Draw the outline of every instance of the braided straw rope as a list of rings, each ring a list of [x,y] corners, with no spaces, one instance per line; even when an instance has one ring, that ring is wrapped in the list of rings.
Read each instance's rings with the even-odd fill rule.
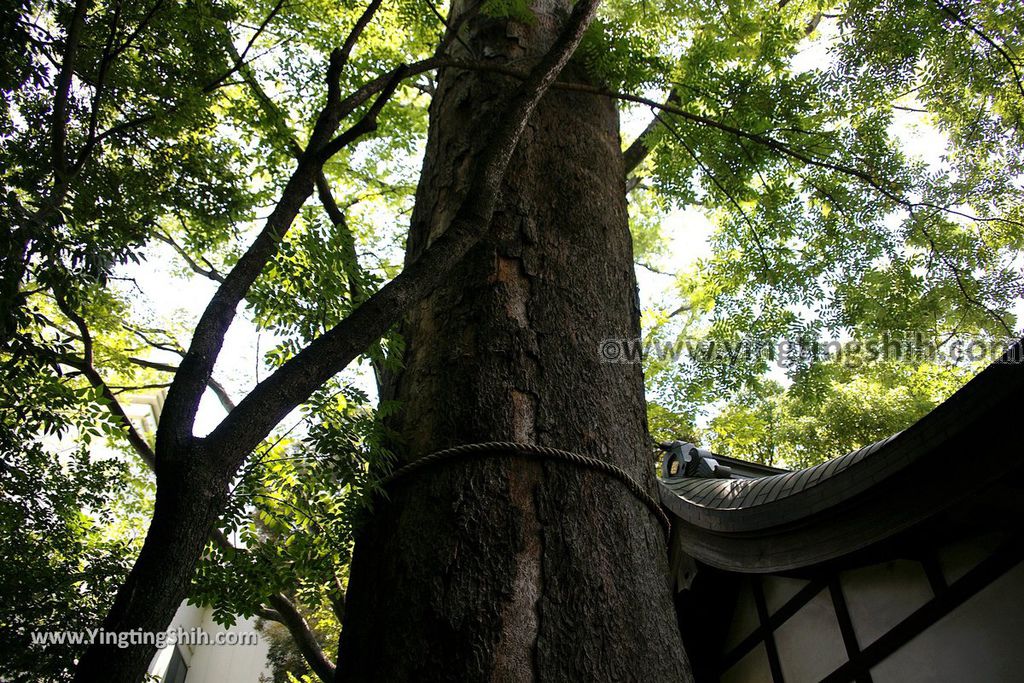
[[[613,464],[591,457],[568,451],[538,445],[514,442],[486,442],[462,445],[434,452],[418,459],[396,470],[381,482],[381,486],[385,487],[420,470],[445,461],[474,454],[493,456],[521,456],[560,461],[601,473],[614,479],[625,485],[629,492],[647,507],[659,522],[668,538],[671,528],[669,519],[657,501],[624,470]]]

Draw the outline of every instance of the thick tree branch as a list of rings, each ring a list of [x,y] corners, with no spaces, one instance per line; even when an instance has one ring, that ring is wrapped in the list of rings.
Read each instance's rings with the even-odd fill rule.
[[[399,67],[374,101],[367,112],[357,123],[341,134],[327,142],[315,150],[314,157],[319,163],[318,170],[322,169],[322,165],[332,157],[357,139],[377,129],[377,118],[383,107],[392,96],[400,83],[407,75],[404,67]]]
[[[265,620],[281,623],[282,617],[277,611],[266,607],[261,607],[256,610],[255,615]]]
[[[327,658],[308,624],[291,601],[281,593],[273,593],[268,598],[268,602],[276,609],[267,611],[263,616],[273,618],[284,625],[289,631],[309,665],[325,683],[332,683],[335,668],[333,663]],[[148,443],[138,431],[98,372],[90,365],[78,362],[74,359],[62,358],[61,362],[77,368],[88,380],[93,387],[99,390],[108,403],[109,410],[125,429],[129,443],[150,470],[155,472],[155,456]],[[240,552],[220,530],[214,530],[211,534],[211,540],[222,549],[229,549],[234,552]]]
[[[643,105],[669,113],[688,121],[718,130],[743,139],[751,141],[777,152],[783,156],[797,160],[809,165],[844,174],[863,182],[890,200],[908,210],[923,208],[932,209],[977,222],[997,222],[1024,228],[1024,223],[1003,217],[984,217],[965,213],[948,206],[943,206],[928,202],[915,202],[907,199],[898,191],[885,185],[866,171],[841,163],[820,159],[768,136],[750,132],[719,121],[644,97],[610,90],[602,87],[576,82],[556,82],[552,87],[559,89],[608,97]],[[470,63],[454,60],[447,60],[443,65],[470,70],[488,71],[518,78],[525,77],[518,70],[500,65]]]
[[[649,136],[661,125],[659,118],[655,115],[649,123],[623,154],[624,168],[624,173],[627,178],[627,184],[632,180],[632,186],[627,188],[631,191],[638,183],[638,179],[630,178],[630,174],[647,158],[651,151],[648,141]],[[672,88],[667,96],[665,104],[670,106],[678,103],[680,98],[677,88]]]
[[[541,97],[550,88],[578,45],[601,0],[584,0],[575,6],[565,29],[553,47],[525,79],[498,122],[487,146],[481,153],[471,187],[450,225],[419,258],[357,308],[344,320],[292,358],[256,387],[204,442],[207,452],[234,452],[231,461],[224,463],[232,473],[248,454],[284,416],[332,376],[345,367],[397,322],[410,305],[424,297],[438,285],[486,231],[495,208],[504,174],[522,131]]]
[[[381,4],[382,0],[372,0],[355,24],[344,42],[340,50],[341,61],[342,65],[347,64],[353,49],[363,31],[370,22]]]
[[[366,297],[362,284],[364,276],[359,266],[353,236],[350,232],[343,212],[338,205],[331,191],[327,177],[321,168],[316,175],[315,184],[318,197],[333,225],[343,230],[347,237],[342,258],[351,301],[356,305]],[[250,68],[243,66],[240,72],[257,101],[264,114],[277,131],[287,142],[291,154],[297,158],[301,157],[303,149],[288,125],[284,114],[268,95]],[[375,0],[367,8],[348,36],[341,50],[342,62],[346,62],[355,42],[380,4],[380,0]],[[225,46],[229,53],[238,56],[228,38]]]
[[[311,629],[291,601],[281,593],[273,593],[267,600],[276,608],[277,620],[287,628],[312,668],[325,683],[333,682],[334,666],[324,654]],[[62,356],[60,362],[78,369],[94,388],[98,390],[107,402],[109,410],[126,431],[128,442],[136,453],[152,471],[156,472],[156,460],[154,452],[145,439],[138,431],[117,399],[112,389],[90,363]],[[214,530],[210,538],[222,548],[239,552],[220,530]],[[145,367],[172,372],[177,368],[141,359],[130,359],[135,363]],[[92,339],[84,322],[77,314],[73,320],[81,329],[84,338]]]
[[[332,193],[328,179],[321,168],[314,179],[318,197],[330,221],[346,234],[343,263],[351,301],[356,305],[366,298],[362,284],[364,274],[359,266],[353,236],[350,231],[344,213],[338,205]],[[246,66],[239,71],[252,92],[264,114],[277,131],[287,142],[290,151],[294,157],[299,158],[304,150],[290,129],[283,113],[266,92],[250,68]],[[350,33],[341,50],[342,58],[346,60],[358,36],[369,22],[381,1],[377,0],[369,5]],[[235,54],[233,45],[227,40],[226,48],[230,54]]]
[[[85,351],[85,362],[92,366],[92,342],[90,334],[84,320],[72,310],[67,303],[60,299],[58,305],[62,311],[76,326],[79,330],[77,337],[83,344]],[[218,399],[227,414],[234,409],[235,404],[225,387],[218,381],[211,376],[208,382],[208,386]],[[129,361],[136,365],[163,372],[178,373],[179,367],[142,358],[131,357]],[[130,330],[150,346],[157,349],[182,355],[184,351],[179,348],[174,347],[154,341],[147,333],[126,325],[125,328]],[[62,362],[77,368],[76,364],[65,358]],[[55,323],[49,322],[56,328],[61,329]]]
[[[325,683],[333,683],[335,676],[335,665],[327,658],[308,624],[294,604],[281,593],[275,593],[268,598],[268,602],[280,615],[280,622],[288,629],[304,658],[319,678]]]
[[[299,158],[297,167],[284,189],[279,201],[268,218],[263,229],[227,276],[211,300],[196,327],[190,347],[183,359],[176,380],[169,393],[165,408],[166,419],[161,423],[159,445],[171,452],[179,452],[192,437],[191,431],[201,395],[221,349],[224,337],[234,318],[237,307],[265,266],[277,251],[279,245],[305,202],[312,193],[315,179],[323,164],[330,156],[376,127],[376,117],[403,77],[403,69],[398,69],[384,86],[373,105],[352,127],[336,138],[331,139],[345,109],[338,88],[338,77],[342,62],[341,52],[336,50],[332,55],[328,73],[328,94],[327,101],[314,126],[309,145]]]
[[[87,351],[85,360],[64,356],[57,357],[58,361],[78,370],[105,399],[108,409],[126,431],[127,440],[135,452],[152,471],[156,472],[156,457],[149,444],[137,429],[117,399],[112,387],[108,385],[92,364],[92,336],[84,319],[79,315],[62,299],[58,299],[58,304],[62,311],[78,327]],[[324,654],[312,631],[293,603],[281,593],[273,593],[268,599],[279,622],[287,628],[310,666],[325,683],[332,683],[335,667]],[[220,530],[214,530],[211,535],[213,542],[222,548],[240,552]],[[132,362],[141,366],[168,372],[176,372],[176,367],[155,362],[132,358]],[[223,395],[222,402],[229,411],[232,405],[225,391],[215,382],[211,382],[211,388],[217,387],[218,396]]]
[[[92,337],[84,319],[73,308],[65,297],[60,292],[54,292],[54,298],[60,310],[76,327],[79,331],[80,339],[83,344],[83,356],[85,364],[92,366],[94,358]]]
[[[189,351],[182,363],[179,379],[171,389],[165,408],[168,418],[163,423],[168,431],[157,441],[171,452],[183,452],[182,446],[192,438],[191,431],[203,386],[214,365],[238,304],[269,260],[303,204],[312,192],[316,176],[322,169],[323,163],[345,146],[376,128],[376,116],[403,79],[437,67],[445,61],[440,55],[448,44],[443,40],[434,57],[409,66],[402,65],[365,84],[344,99],[340,98],[339,75],[348,55],[339,48],[332,52],[327,75],[327,100],[316,120],[306,149],[300,154],[298,166],[284,189],[280,200],[268,219],[263,230],[229,274],[207,307],[196,328]],[[377,99],[367,112],[346,132],[331,139],[341,120],[376,94]],[[372,16],[372,4],[362,16]]]
[[[315,184],[318,197],[329,219],[336,228],[342,230],[345,235],[342,257],[343,267],[349,290],[350,301],[355,305],[362,302],[367,296],[362,284],[365,276],[359,265],[354,238],[348,226],[344,213],[335,200],[325,173],[322,168],[316,173]],[[291,154],[297,159],[302,156],[303,149],[288,125],[285,115],[269,96],[249,67],[245,65],[239,71],[268,120],[285,140]],[[341,50],[342,63],[346,62],[356,40],[380,4],[380,0],[370,4],[351,31]],[[375,360],[371,360],[378,389],[380,389],[381,371],[380,363]],[[237,59],[237,52],[227,35],[225,48]]]

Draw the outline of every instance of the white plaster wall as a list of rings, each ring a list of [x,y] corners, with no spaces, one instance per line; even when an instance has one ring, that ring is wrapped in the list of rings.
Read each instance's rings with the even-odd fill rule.
[[[918,608],[933,598],[933,593],[920,563],[906,560],[900,560],[875,565],[842,573],[840,579],[842,588],[858,643],[861,650],[884,634]]]
[[[1024,679],[1024,565],[1018,565],[871,670],[874,683],[1016,683]]]
[[[742,659],[729,669],[720,679],[720,683],[772,683],[772,679],[765,647],[762,642]]]
[[[1024,566],[1023,562],[895,652],[871,671],[874,683],[1016,683],[1024,680]],[[899,560],[843,572],[839,579],[859,646],[863,649],[935,597],[922,566],[917,561]],[[816,683],[848,660],[830,593],[824,589],[773,633],[785,683]],[[953,583],[990,554],[1002,537],[981,536],[940,549],[938,560],[947,582]],[[758,622],[748,579],[742,583],[726,646],[726,653],[753,631]],[[722,681],[746,683],[771,680],[764,644],[760,645],[724,674]],[[804,585],[803,581],[772,576],[762,579],[769,612],[773,613]]]
[[[809,583],[803,580],[777,576],[766,576],[763,580],[763,588],[768,614],[773,614]]]
[[[205,609],[183,602],[179,607],[168,630],[179,628],[187,630],[201,626],[205,616]],[[170,663],[173,654],[174,646],[167,646],[158,651],[151,662],[147,671],[149,674],[162,677]],[[191,647],[182,644],[179,648],[186,665],[190,665],[193,652]]]
[[[847,654],[835,614],[829,590],[822,590],[794,615],[784,622],[775,632],[775,639],[784,680],[788,683],[816,683],[847,660]]]
[[[938,560],[944,576],[947,583],[952,583],[960,578],[981,561],[990,555],[1005,537],[1001,534],[991,533],[949,544],[940,549],[937,554]]]

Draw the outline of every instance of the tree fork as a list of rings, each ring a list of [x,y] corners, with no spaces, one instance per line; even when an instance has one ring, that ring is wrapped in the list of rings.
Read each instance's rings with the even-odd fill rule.
[[[659,523],[622,485],[603,476],[564,465],[513,458],[485,458],[429,467],[389,488],[389,499],[379,504],[357,540],[338,662],[338,681],[389,680],[627,680],[678,681],[690,677],[666,580],[666,549]],[[415,306],[402,325],[407,344],[402,372],[388,381],[385,397],[401,400],[403,411],[394,421],[407,462],[446,447],[485,441],[516,441],[572,450],[614,463],[654,492],[648,457],[642,374],[639,366],[602,363],[597,350],[602,339],[637,338],[639,321],[616,108],[610,98],[553,88],[542,100],[513,155],[490,230],[439,288]],[[471,186],[473,163],[486,143],[486,131],[516,82],[505,74],[445,68],[432,103],[429,138],[408,242],[407,265],[441,235]],[[537,3],[537,21],[530,26],[483,16],[469,18],[454,53],[466,48],[502,63],[536,60],[555,39],[568,8],[564,3]],[[589,80],[584,70],[570,63],[566,69],[574,82]]]
[[[600,0],[582,0],[573,10],[565,31],[500,110],[478,157],[469,191],[456,208],[450,231],[328,333],[323,335],[256,387],[208,437],[199,439],[189,436],[194,415],[190,385],[210,370],[234,312],[228,302],[248,289],[243,281],[254,274],[238,263],[204,314],[190,349],[179,368],[156,439],[157,503],[144,547],[103,626],[106,631],[160,631],[169,624],[178,605],[186,596],[188,583],[217,515],[223,507],[228,485],[251,450],[283,417],[390,328],[408,308],[435,288],[488,229],[497,201],[497,192],[517,142],[544,92],[550,87],[574,51]],[[105,657],[111,648],[91,644],[76,667],[75,681],[133,682],[141,678],[155,648],[136,644]],[[406,68],[393,71],[377,101],[386,101]],[[357,95],[339,101],[335,92],[329,95],[329,109],[343,110]],[[177,411],[168,409],[176,388],[180,395]],[[332,69],[340,63],[341,51],[332,53]],[[363,118],[375,116],[376,104]],[[295,200],[287,192],[281,202]],[[345,139],[344,133],[326,146]]]

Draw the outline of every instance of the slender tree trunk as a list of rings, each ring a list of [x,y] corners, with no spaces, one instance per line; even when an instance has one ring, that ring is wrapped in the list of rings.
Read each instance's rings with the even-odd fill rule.
[[[195,566],[225,500],[226,484],[224,477],[217,477],[215,484],[209,473],[190,471],[188,467],[197,467],[208,460],[195,453],[193,458],[183,458],[159,471],[159,482],[153,515],[142,550],[100,629],[113,634],[164,632],[181,603],[186,597]],[[74,680],[78,683],[136,683],[142,679],[156,650],[153,645],[121,647],[115,645],[94,643],[85,652],[76,667]]]
[[[601,680],[681,681],[689,677],[667,581],[666,546],[657,520],[620,482],[563,463],[499,457],[439,464],[397,483],[376,508],[357,542],[339,656],[338,680],[456,681]],[[447,283],[414,308],[402,327],[407,343],[403,369],[388,391],[403,404],[395,424],[409,460],[457,444],[509,439],[577,451],[615,463],[654,491],[648,450],[641,367],[600,362],[600,340],[637,337],[639,314],[628,229],[617,113],[611,100],[553,89],[548,93],[525,131],[509,169],[490,235],[468,255]],[[441,76],[432,106],[429,138],[408,245],[407,261],[413,260],[446,225],[465,192],[486,133],[513,84],[497,75],[448,69]],[[528,64],[549,46],[567,11],[561,0],[537,3],[538,21],[530,25],[478,17],[466,23],[463,44],[482,57]],[[586,80],[584,69],[570,65],[561,78]]]

